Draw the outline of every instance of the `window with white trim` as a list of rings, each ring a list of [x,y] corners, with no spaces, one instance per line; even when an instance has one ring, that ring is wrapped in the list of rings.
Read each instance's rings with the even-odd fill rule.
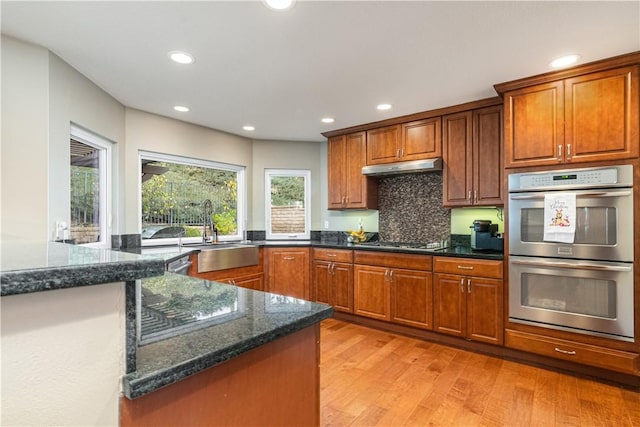
[[[266,190],[265,207],[266,239],[276,240],[281,239],[287,240],[291,239],[310,240],[310,201],[311,193],[310,189],[311,175],[310,170],[297,170],[265,169],[265,184]]]
[[[244,233],[246,210],[245,167],[204,160],[165,154],[141,151],[139,155],[140,179],[140,216],[142,245],[186,243],[195,243],[217,239],[221,241],[242,240]]]
[[[77,126],[72,123],[70,138],[70,222],[68,226],[68,238],[75,240],[75,244],[84,244],[90,246],[110,247],[111,230],[111,179],[113,143],[106,139]],[[66,238],[67,236],[61,236],[59,231],[58,238]]]

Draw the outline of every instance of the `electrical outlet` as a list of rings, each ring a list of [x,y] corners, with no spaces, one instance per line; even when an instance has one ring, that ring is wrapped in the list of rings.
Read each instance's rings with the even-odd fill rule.
[[[329,228],[329,221],[327,220],[325,220],[324,224],[324,228],[327,229]]]

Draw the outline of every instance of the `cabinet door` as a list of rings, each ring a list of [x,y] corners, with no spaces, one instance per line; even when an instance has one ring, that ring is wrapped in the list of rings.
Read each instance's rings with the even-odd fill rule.
[[[324,261],[314,261],[313,266],[313,278],[312,297],[314,301],[327,304],[332,304],[331,293],[331,281],[332,277],[331,270],[331,263]]]
[[[467,279],[467,337],[477,341],[481,341],[493,344],[503,344],[503,302],[502,291],[503,291],[502,280],[473,277]]]
[[[256,274],[254,275],[245,276],[234,278],[232,280],[232,284],[245,288],[260,291],[264,291],[264,274]]]
[[[268,291],[271,292],[303,299],[309,299],[309,248],[287,249],[283,249],[267,248],[268,264]]]
[[[502,105],[475,110],[473,115],[473,205],[503,205],[503,173],[502,140],[503,130]]]
[[[589,74],[565,80],[565,125],[566,129],[565,142],[565,158],[567,162],[577,162],[624,159],[637,157],[639,148],[638,124],[639,120],[638,101],[638,65]]]
[[[432,329],[432,274],[429,272],[395,269],[390,271],[391,291],[391,320],[395,322],[425,329]]]
[[[399,153],[400,147],[401,129],[400,125],[396,125],[370,130],[366,132],[367,144],[367,165],[380,164],[396,162],[400,160]]]
[[[533,86],[508,92],[504,94],[505,168],[545,165],[556,165],[562,161],[564,153],[564,86],[562,80]]]
[[[328,161],[328,209],[341,209],[345,207],[346,195],[345,186],[347,178],[346,158],[346,138],[344,135],[328,139]]]
[[[470,111],[443,116],[443,158],[444,162],[443,175],[443,206],[466,206],[472,204],[471,196],[473,188],[472,161],[473,157],[472,150],[472,113]]]
[[[366,152],[367,148],[365,131],[346,135],[346,168],[345,172],[346,177],[345,184],[345,202],[347,208],[377,209],[377,184],[375,180],[362,174],[362,167],[366,165]]]
[[[383,267],[377,267],[354,265],[354,313],[358,315],[369,317],[381,320],[390,320],[389,311],[389,284],[388,280],[389,270]]]
[[[334,263],[331,269],[332,275],[332,304],[335,310],[344,312],[353,313],[354,309],[354,297],[353,274],[353,266],[350,264]]]
[[[434,330],[438,332],[444,333],[461,337],[465,337],[465,322],[466,314],[465,291],[466,282],[464,276],[434,274]]]
[[[402,124],[402,135],[401,160],[406,161],[433,158],[441,156],[442,149],[441,134],[441,117],[431,118]]]

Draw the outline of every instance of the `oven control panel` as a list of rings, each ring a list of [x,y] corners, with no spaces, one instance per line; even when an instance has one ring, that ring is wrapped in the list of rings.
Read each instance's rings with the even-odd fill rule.
[[[538,190],[552,188],[581,188],[614,187],[631,185],[632,177],[632,165],[626,165],[604,168],[595,168],[526,173],[509,175],[509,191]],[[628,176],[631,180],[629,183],[626,183]]]

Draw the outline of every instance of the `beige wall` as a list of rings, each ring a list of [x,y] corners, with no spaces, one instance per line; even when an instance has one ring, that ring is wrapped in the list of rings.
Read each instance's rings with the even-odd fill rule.
[[[34,239],[44,239],[47,234],[48,202],[47,186],[48,168],[49,101],[48,50],[10,38],[2,36],[1,57],[1,105],[2,109],[1,154],[1,207],[0,232],[7,236],[14,235]]]
[[[125,334],[124,309],[124,284],[116,283],[3,297],[1,314],[2,338],[1,425],[12,426],[117,426],[119,422],[119,403],[121,379],[124,374],[124,338]]]
[[[252,152],[252,141],[246,138],[133,109],[126,108],[126,147],[124,155],[125,168],[124,179],[127,183],[125,193],[125,233],[140,233],[139,216],[140,208],[138,200],[139,187],[138,162],[140,150],[182,156],[219,162],[247,167],[245,179],[248,185],[248,200],[251,200]]]
[[[122,174],[124,134],[124,106],[54,54],[49,53],[49,73],[50,77],[49,92],[49,166],[49,234],[51,240],[54,236],[56,221],[68,221],[70,203],[69,172],[69,139],[71,122],[114,143],[113,188],[112,213],[112,232],[117,234],[120,227],[119,220],[125,213],[122,197],[125,181],[118,179]]]

